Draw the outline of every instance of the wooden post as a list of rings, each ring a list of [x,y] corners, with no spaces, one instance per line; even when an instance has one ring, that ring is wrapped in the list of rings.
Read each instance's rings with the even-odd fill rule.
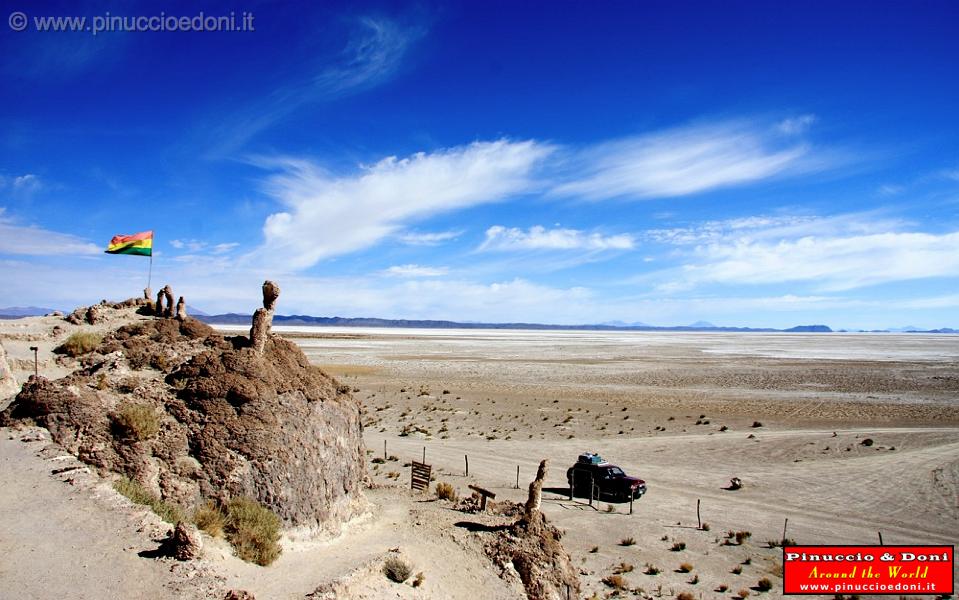
[[[879,540],[879,544],[881,545],[884,545],[882,535],[880,530],[878,533]]]
[[[465,476],[468,477],[469,475],[469,470],[468,455],[464,455],[466,468],[465,472]]]
[[[30,346],[30,350],[34,352],[34,372],[35,378],[38,377],[38,346]]]
[[[424,445],[423,450],[423,459],[422,461],[425,465],[426,452],[426,448]]]
[[[521,466],[517,465],[516,472],[516,482],[515,489],[519,489],[519,483],[520,467]]]
[[[384,450],[383,451],[383,457],[385,461],[387,458],[387,441],[385,438],[383,441]]]
[[[785,518],[783,532],[781,540],[781,545],[785,544],[787,528],[788,524],[788,518]]]
[[[702,529],[702,524],[700,510],[701,500],[697,498],[697,515],[698,529]]]

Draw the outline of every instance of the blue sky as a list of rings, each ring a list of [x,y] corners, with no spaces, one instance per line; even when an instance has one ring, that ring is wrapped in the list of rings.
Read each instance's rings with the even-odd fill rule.
[[[154,289],[166,282],[205,312],[252,311],[267,276],[281,284],[280,312],[324,315],[570,323],[621,321],[668,325],[707,320],[717,324],[784,327],[815,322],[846,328],[959,326],[959,4],[952,2],[738,2],[204,3],[53,3],[4,0],[4,16],[19,10],[29,17],[25,32],[0,25],[0,280],[0,306],[36,305],[60,308],[136,294],[145,285],[147,259],[102,254],[111,235],[155,229]],[[252,13],[254,32],[37,32],[34,16],[193,16]]]

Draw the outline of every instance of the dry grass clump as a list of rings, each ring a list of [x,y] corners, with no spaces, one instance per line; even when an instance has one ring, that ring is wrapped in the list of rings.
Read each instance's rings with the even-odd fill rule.
[[[602,581],[604,584],[612,588],[620,590],[626,589],[628,585],[625,579],[621,575],[615,574],[605,577]]]
[[[226,536],[233,546],[237,556],[243,560],[263,566],[271,564],[281,553],[279,543],[281,520],[277,515],[251,498],[238,497],[230,500],[226,507],[226,517],[225,530]]]
[[[756,589],[762,592],[766,592],[772,589],[772,583],[770,579],[764,577],[757,582]]]
[[[723,583],[723,584],[718,585],[715,591],[720,593],[724,593],[728,591],[729,587],[727,584]]]
[[[193,515],[193,522],[199,529],[205,532],[212,537],[223,537],[227,520],[226,514],[212,501],[208,501],[195,508]]]
[[[747,531],[739,531],[735,533],[735,539],[737,544],[740,545],[746,540],[751,537],[751,532]]]
[[[383,572],[388,579],[397,583],[403,583],[411,576],[412,572],[411,566],[398,556],[390,556],[384,561]]]
[[[738,575],[742,573],[742,566],[738,565],[731,570],[732,575],[733,574],[734,574]]]
[[[631,546],[636,544],[635,539],[632,537],[627,537],[620,540],[619,545],[624,546]]]
[[[622,562],[614,568],[614,574],[620,574],[632,572],[634,569],[634,565]]]
[[[176,505],[166,502],[135,481],[125,477],[121,477],[112,484],[115,490],[136,504],[146,506],[168,523],[175,524],[185,518],[182,512]]]
[[[738,595],[740,599],[744,600],[749,597],[750,593],[749,589],[744,588],[739,590]]]
[[[648,575],[658,575],[662,570],[655,566],[650,563],[646,563],[644,573]]]
[[[412,587],[416,588],[422,586],[425,581],[425,575],[422,571],[416,574],[416,575],[412,583]]]
[[[55,352],[73,357],[77,357],[90,352],[99,346],[102,340],[102,335],[89,332],[76,332],[71,335],[59,346],[55,350]]]
[[[692,571],[693,567],[692,563],[684,562],[680,564],[678,568],[678,572],[683,573],[688,573]]]
[[[160,428],[160,421],[156,411],[152,406],[134,403],[124,403],[112,416],[113,423],[123,436],[139,441],[144,441],[150,439],[158,433]]]
[[[436,497],[442,500],[446,500],[454,502],[457,500],[458,496],[455,489],[452,484],[445,482],[438,482],[435,488]]]
[[[694,595],[692,593],[688,592],[680,592],[680,593],[676,595],[676,600],[696,600]]]
[[[686,549],[686,545],[685,542],[675,542],[671,548],[671,551],[676,552],[682,551]]]

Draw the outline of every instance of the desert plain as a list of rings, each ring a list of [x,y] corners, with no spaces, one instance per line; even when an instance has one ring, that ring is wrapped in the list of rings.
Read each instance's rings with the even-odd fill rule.
[[[93,473],[52,474],[51,460],[68,460],[41,448],[43,431],[3,431],[2,458],[0,597],[95,598],[98,588],[111,597],[220,597],[222,589],[246,589],[262,598],[524,598],[521,585],[499,576],[482,554],[483,529],[504,522],[502,515],[462,513],[434,494],[409,491],[410,462],[424,460],[432,466],[436,483],[450,483],[461,497],[470,496],[470,483],[496,493],[496,500],[523,501],[540,459],[550,460],[542,504],[545,516],[565,533],[562,540],[581,576],[580,598],[691,596],[695,598],[782,597],[782,536],[804,544],[875,544],[881,535],[885,544],[956,544],[959,530],[959,336],[916,334],[822,334],[302,328],[275,326],[274,333],[295,341],[314,364],[350,387],[362,404],[368,467],[375,486],[367,492],[371,510],[335,535],[322,538],[285,537],[282,557],[266,569],[237,560],[224,545],[210,539],[202,564],[189,568],[139,556],[162,527],[143,509],[125,505]],[[632,504],[568,498],[565,471],[582,451],[596,452],[647,483],[648,493]],[[40,344],[40,371],[54,377],[65,372],[48,352],[58,340],[45,338],[49,316],[0,323],[10,366],[21,382],[33,371],[31,344]],[[379,570],[384,554],[397,551],[424,577],[419,586],[390,583]],[[756,588],[763,577],[773,582],[768,592]],[[728,490],[731,478],[742,480],[742,489]],[[228,334],[245,328],[219,327]]]

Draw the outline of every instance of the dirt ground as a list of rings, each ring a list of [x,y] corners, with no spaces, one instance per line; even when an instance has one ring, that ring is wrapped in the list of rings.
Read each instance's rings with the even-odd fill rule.
[[[504,581],[482,553],[483,535],[467,523],[504,523],[503,517],[464,514],[427,494],[408,492],[409,462],[427,457],[436,477],[468,496],[470,482],[495,492],[498,499],[522,500],[540,458],[550,459],[543,509],[565,533],[563,542],[581,571],[584,598],[673,596],[687,591],[697,598],[782,597],[781,550],[766,543],[786,536],[800,543],[872,544],[924,543],[956,544],[959,526],[959,336],[816,334],[628,334],[601,332],[440,331],[419,330],[276,330],[298,342],[314,363],[350,385],[363,403],[370,471],[380,487],[367,493],[373,510],[332,538],[285,538],[282,557],[267,569],[240,562],[222,541],[205,538],[205,559],[190,568],[137,554],[154,547],[165,526],[144,509],[133,508],[93,474],[53,474],[59,453],[12,430],[0,431],[0,523],[0,598],[63,597],[222,598],[226,589],[247,589],[259,599],[315,598],[523,598],[516,581]],[[595,451],[647,482],[649,493],[633,505],[569,499],[564,472],[582,451]],[[41,374],[63,375],[50,350],[75,328],[68,326],[51,338],[49,318],[0,323],[0,337],[20,382],[33,370],[31,345],[39,345]],[[424,578],[419,586],[391,583],[380,572],[384,559],[399,554]],[[753,589],[763,576],[774,582],[769,593]],[[750,532],[741,545],[727,539],[727,532]],[[619,570],[623,590],[602,581]],[[740,491],[724,490],[733,476],[743,480]]]

